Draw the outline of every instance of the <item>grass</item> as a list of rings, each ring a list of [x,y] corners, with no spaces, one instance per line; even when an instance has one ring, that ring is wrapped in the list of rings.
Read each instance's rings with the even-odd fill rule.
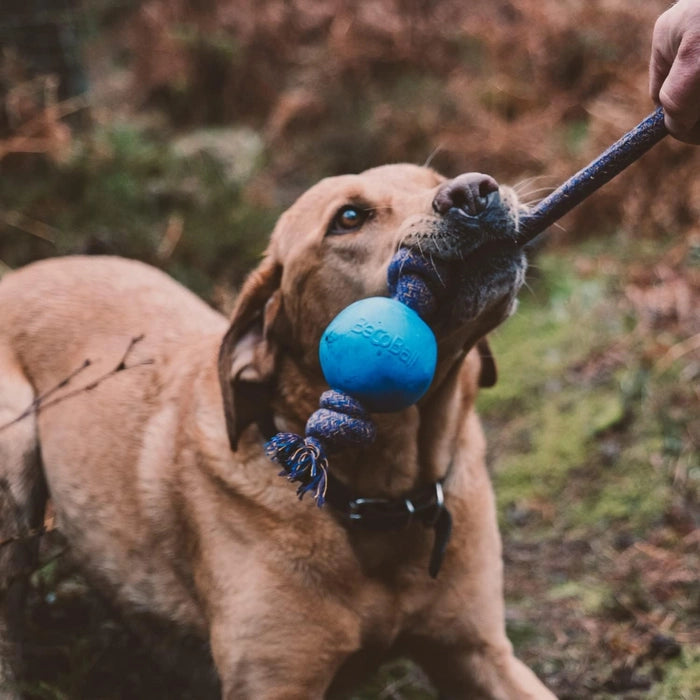
[[[674,353],[692,331],[694,325],[675,311],[660,319],[656,306],[650,313],[633,293],[640,277],[652,285],[647,300],[652,307],[665,282],[642,275],[674,256],[680,280],[691,279],[698,262],[692,244],[679,253],[673,243],[633,242],[621,235],[612,241],[593,242],[540,256],[529,294],[524,294],[519,312],[491,337],[491,344],[499,364],[500,383],[481,395],[479,404],[489,437],[491,466],[505,543],[509,631],[518,653],[536,669],[562,698],[697,698],[700,639],[695,531],[698,514],[699,466],[697,444],[691,434],[697,402],[696,388],[686,380],[700,371],[697,355]],[[654,653],[654,639],[682,640],[668,657]]]
[[[692,648],[684,650],[679,657],[669,663],[664,679],[648,695],[649,700],[669,700],[677,698],[679,700],[691,700],[700,696],[700,644]]]
[[[544,524],[571,532],[603,531],[615,522],[638,532],[660,521],[672,499],[672,483],[664,466],[681,447],[676,443],[688,414],[675,426],[668,418],[665,401],[680,390],[677,369],[660,370],[648,361],[653,343],[641,333],[619,293],[620,277],[626,263],[623,249],[618,267],[592,279],[580,279],[570,253],[579,257],[578,263],[595,261],[595,247],[591,250],[541,256],[539,262],[541,279],[534,282],[531,295],[525,295],[520,311],[493,336],[492,343],[503,381],[480,398],[480,408],[493,439],[494,481],[504,529],[509,530],[509,512],[537,511]],[[566,511],[558,511],[557,503],[567,503]]]

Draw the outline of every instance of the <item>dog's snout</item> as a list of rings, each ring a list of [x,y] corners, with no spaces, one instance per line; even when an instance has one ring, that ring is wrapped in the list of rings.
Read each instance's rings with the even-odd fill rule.
[[[480,173],[466,173],[442,184],[439,188],[433,200],[432,206],[436,213],[444,216],[451,209],[456,208],[472,216],[477,215],[486,208],[489,195],[499,190],[499,185],[493,177]]]

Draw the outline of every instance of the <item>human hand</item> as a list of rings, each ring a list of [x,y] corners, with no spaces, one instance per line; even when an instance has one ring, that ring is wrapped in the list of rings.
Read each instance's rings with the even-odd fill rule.
[[[680,0],[659,17],[654,28],[652,40],[652,50],[649,71],[651,97],[664,108],[666,127],[673,136],[688,143],[700,144],[700,0]]]

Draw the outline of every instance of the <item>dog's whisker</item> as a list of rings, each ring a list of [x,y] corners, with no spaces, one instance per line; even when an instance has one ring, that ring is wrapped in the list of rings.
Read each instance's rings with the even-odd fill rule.
[[[423,167],[428,168],[431,164],[434,159],[443,149],[442,144],[439,144],[429,155],[425,162],[424,161]]]
[[[536,194],[544,192],[548,193],[553,191],[557,188],[553,186],[546,186],[548,187],[543,187],[532,190],[519,194],[519,199],[523,199],[529,197],[531,197]]]
[[[541,179],[552,178],[553,176],[546,174],[538,174],[540,175],[535,175],[524,178],[520,180],[512,186],[515,188],[522,186]]]
[[[529,196],[535,193],[544,191],[548,191],[550,192],[556,189],[556,185],[544,185],[535,189],[531,189],[523,193],[522,196]]]
[[[436,277],[437,278],[439,282],[443,287],[446,286],[445,283],[440,274],[436,263],[434,259],[432,254],[430,254],[429,259]]]
[[[535,293],[533,288],[526,279],[524,280],[523,281],[523,286],[533,298],[535,297]]]
[[[519,205],[526,207],[531,207],[540,203],[544,199],[546,195],[544,196],[540,196],[527,200],[521,200]],[[533,192],[529,194],[536,194],[536,192]]]
[[[546,179],[555,180],[554,176],[546,175],[539,175],[526,178],[513,185],[512,188],[516,193],[520,195],[521,189],[539,180]]]

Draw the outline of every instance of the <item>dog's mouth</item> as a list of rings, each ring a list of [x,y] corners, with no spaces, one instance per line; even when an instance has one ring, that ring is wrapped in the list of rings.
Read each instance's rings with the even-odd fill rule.
[[[425,217],[409,222],[400,247],[410,250],[428,261],[438,282],[439,309],[434,325],[438,329],[478,321],[486,333],[504,320],[514,309],[516,295],[523,283],[527,265],[524,252],[515,244],[521,207],[514,192],[508,188],[501,187],[482,196],[478,196],[460,206],[451,206],[431,217]]]

